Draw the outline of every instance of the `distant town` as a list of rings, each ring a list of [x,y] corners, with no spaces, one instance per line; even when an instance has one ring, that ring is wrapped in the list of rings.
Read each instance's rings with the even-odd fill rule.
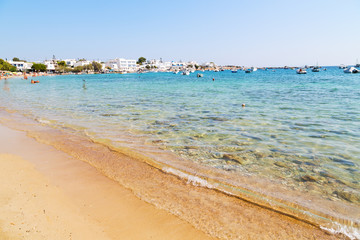
[[[149,72],[173,72],[175,73],[182,72],[182,74],[187,75],[191,72],[197,71],[218,71],[231,70],[236,73],[239,70],[243,70],[248,73],[255,71],[259,68],[255,67],[250,67],[230,65],[222,66],[212,62],[199,63],[195,61],[164,61],[161,59],[151,59],[149,60],[144,57],[139,57],[138,60],[119,58],[111,59],[107,61],[88,60],[83,58],[81,59],[58,59],[54,56],[49,60],[45,60],[41,62],[34,62],[18,59],[20,58],[15,57],[11,60],[6,60],[0,59],[0,70],[3,76],[5,72],[11,73],[12,72],[16,74],[33,72],[41,74],[84,74],[107,73],[132,73],[136,72],[140,73]],[[281,67],[264,67],[258,69],[277,69],[281,68],[286,69],[293,69],[297,68],[297,74],[306,74],[306,69],[311,68],[313,72],[318,72],[321,68],[320,66],[308,66],[306,65],[302,67],[291,67],[287,66]],[[345,64],[338,67],[344,69],[344,73],[357,73],[360,71],[353,67],[346,68]],[[355,67],[360,67],[360,65],[357,60]],[[326,67],[321,69],[326,71]]]
[[[203,70],[215,69],[220,68],[213,62],[209,62],[200,64],[194,61],[189,61],[185,62],[181,61],[166,61],[154,59],[148,60],[142,56],[137,60],[119,58],[111,59],[105,62],[101,61],[81,59],[57,59],[54,55],[53,58],[49,60],[45,60],[42,62],[32,62],[20,59],[15,57],[11,60],[3,61],[8,63],[12,66],[7,69],[2,68],[1,70],[28,72],[66,73],[109,73],[113,72],[118,73],[146,72],[149,71],[156,72],[179,71],[186,69]],[[1,68],[1,61],[0,66]]]

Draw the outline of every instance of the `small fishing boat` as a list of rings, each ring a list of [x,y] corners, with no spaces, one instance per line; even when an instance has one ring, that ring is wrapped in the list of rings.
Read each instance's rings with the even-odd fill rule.
[[[237,73],[237,71],[238,70],[234,69],[233,68],[232,73]]]
[[[182,75],[190,75],[190,72],[185,70],[185,71],[182,72]]]
[[[339,67],[339,69],[345,69],[347,67],[345,65],[341,64]]]
[[[252,71],[252,69],[247,69],[246,68],[245,73],[251,73]]]
[[[197,76],[198,78],[203,77],[203,74],[198,73]]]
[[[296,70],[296,73],[299,74],[306,74],[307,72],[305,68],[299,68],[300,69]]]
[[[344,73],[359,73],[359,70],[354,67],[349,67],[345,69],[344,68]]]
[[[255,67],[251,67],[251,71],[254,71],[252,72],[257,71],[257,68]]]
[[[179,71],[175,71],[172,73],[177,74],[179,73]]]
[[[320,67],[319,66],[315,66],[312,68],[312,72],[320,72]]]

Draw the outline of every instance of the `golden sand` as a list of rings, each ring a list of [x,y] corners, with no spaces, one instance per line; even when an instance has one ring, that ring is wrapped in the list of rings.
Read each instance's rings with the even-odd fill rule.
[[[142,162],[98,144],[74,135],[40,126],[14,124],[13,119],[3,117],[0,121],[10,126],[22,128],[31,138],[25,136],[25,132],[14,131],[0,125],[0,153],[8,153],[3,159],[14,158],[22,158],[20,162],[31,163],[34,171],[49,182],[48,186],[52,186],[59,191],[59,196],[64,196],[70,204],[65,204],[68,209],[62,210],[63,205],[56,202],[53,203],[53,211],[59,214],[67,211],[72,214],[83,219],[88,231],[95,231],[89,235],[103,234],[110,239],[209,239],[209,235],[225,239],[347,239],[340,235],[331,235],[312,225],[277,212],[256,205],[211,189],[196,186],[173,175],[165,173]],[[0,215],[0,229],[8,234],[22,234]],[[81,237],[82,227],[73,225],[71,219],[65,226],[77,228],[64,233],[78,231]],[[51,230],[50,226],[45,221],[41,229],[47,229],[54,234],[56,230]],[[35,225],[39,222],[37,218],[27,220]],[[46,198],[56,200],[62,198],[55,195]],[[5,178],[9,177],[10,170],[3,172]],[[45,199],[39,191],[36,199]],[[22,180],[18,179],[13,184],[20,184]],[[23,179],[32,179],[26,175]],[[30,204],[30,208],[37,204]],[[35,211],[41,212],[42,208]],[[33,192],[38,189],[32,188]]]
[[[49,146],[41,144],[27,137],[22,133],[0,126],[0,239],[30,239],[34,240],[41,239],[95,239],[99,240],[104,239],[210,239],[210,238],[184,221],[162,210],[157,209],[151,205],[140,200],[129,191],[118,184],[102,175],[88,164],[77,160]]]

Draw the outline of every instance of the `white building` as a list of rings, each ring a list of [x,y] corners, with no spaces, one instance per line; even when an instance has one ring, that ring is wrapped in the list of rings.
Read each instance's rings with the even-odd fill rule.
[[[117,59],[112,59],[108,61],[105,63],[106,67],[109,67],[113,69],[113,70],[120,71],[136,71],[137,66],[136,64],[136,60],[129,60],[121,58],[115,58]]]
[[[75,67],[79,66],[83,66],[91,64],[91,62],[86,60],[80,60],[82,61],[77,61],[76,64],[75,62],[73,66]]]
[[[22,61],[8,61],[10,64],[16,67],[18,71],[23,71],[30,70],[33,64],[34,63],[30,63]]]
[[[74,66],[77,61],[74,59],[66,59],[62,61],[65,61],[66,65],[71,67],[75,67]]]
[[[56,60],[45,60],[44,63],[46,65],[47,69],[47,71],[55,71],[56,64]]]

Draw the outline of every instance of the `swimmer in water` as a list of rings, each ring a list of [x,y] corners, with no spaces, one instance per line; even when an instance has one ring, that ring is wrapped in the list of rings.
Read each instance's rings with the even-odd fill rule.
[[[86,82],[83,78],[83,89],[86,90],[87,89],[86,86]]]

